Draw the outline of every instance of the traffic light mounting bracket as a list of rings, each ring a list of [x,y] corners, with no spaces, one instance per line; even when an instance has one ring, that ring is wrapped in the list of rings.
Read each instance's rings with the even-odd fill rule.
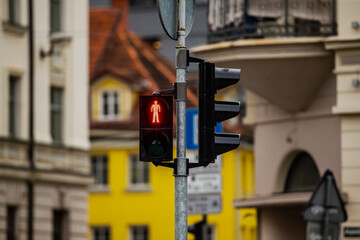
[[[177,169],[177,163],[178,159],[176,157],[173,162],[153,162],[153,163],[156,167],[160,166],[164,167],[171,168],[175,171],[173,172],[175,176],[178,176]],[[189,174],[189,169],[197,167],[206,166],[202,163],[190,163],[188,158],[187,160],[186,158],[187,164],[187,169],[186,176],[190,175]]]

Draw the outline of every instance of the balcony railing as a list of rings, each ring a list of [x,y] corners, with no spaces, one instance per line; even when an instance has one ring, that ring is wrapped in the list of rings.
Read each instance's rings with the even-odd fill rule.
[[[258,38],[284,36],[325,36],[336,35],[335,0],[209,0],[208,24],[209,28],[208,42],[215,42],[231,40],[242,38]]]

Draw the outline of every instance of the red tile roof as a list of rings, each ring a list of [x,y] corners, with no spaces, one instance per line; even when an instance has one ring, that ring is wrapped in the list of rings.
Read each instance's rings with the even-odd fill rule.
[[[129,85],[132,89],[140,94],[150,94],[157,89],[170,89],[176,80],[175,67],[156,50],[143,41],[135,34],[127,28],[127,8],[113,8],[111,9],[91,9],[89,14],[90,26],[90,61],[89,65],[90,77],[90,84],[94,83],[102,76],[108,74],[119,77]],[[91,128],[136,130],[138,127],[138,106],[137,102],[129,120],[120,122],[91,122]],[[194,108],[197,104],[197,97],[192,91],[188,90],[187,94],[188,100],[187,105]]]

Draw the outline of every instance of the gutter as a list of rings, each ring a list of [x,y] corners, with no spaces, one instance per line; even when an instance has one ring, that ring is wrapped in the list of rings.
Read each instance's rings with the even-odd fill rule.
[[[28,196],[28,217],[27,228],[28,240],[33,240],[33,234],[34,228],[33,230],[34,208],[34,184],[31,177],[32,173],[35,169],[34,158],[34,130],[33,132],[34,124],[34,45],[33,38],[34,40],[33,33],[33,0],[28,0],[28,10],[29,40],[28,44],[29,44],[29,100],[29,144],[28,153],[29,165],[30,177],[27,182]]]

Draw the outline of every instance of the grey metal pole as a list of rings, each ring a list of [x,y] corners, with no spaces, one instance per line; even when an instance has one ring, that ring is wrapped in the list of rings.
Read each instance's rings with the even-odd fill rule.
[[[184,60],[185,41],[186,36],[185,31],[185,18],[186,0],[182,1],[178,1],[178,20],[179,24],[178,29],[178,35],[176,51],[176,78],[178,95],[176,104],[177,118],[177,169],[175,173],[175,240],[187,240],[187,172],[186,147],[186,142],[185,138],[186,130],[186,123],[185,119],[186,115],[186,70],[187,66],[185,62],[186,58]]]

